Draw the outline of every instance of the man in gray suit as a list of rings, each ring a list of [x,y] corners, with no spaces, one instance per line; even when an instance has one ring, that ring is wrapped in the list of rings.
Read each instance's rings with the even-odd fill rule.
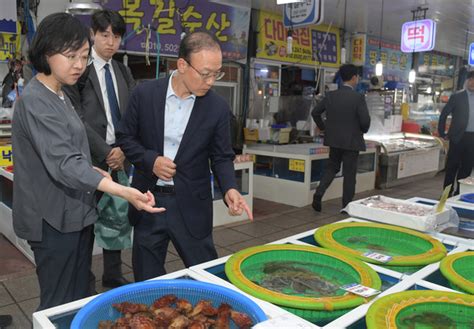
[[[455,181],[470,176],[474,162],[474,70],[467,74],[465,89],[452,95],[439,117],[438,130],[440,137],[449,139],[449,149],[447,158],[445,178],[443,188],[451,184],[450,194],[452,194]],[[445,132],[446,126],[446,120],[450,113],[452,118],[448,133]],[[455,194],[459,194],[459,186],[455,189]]]
[[[126,109],[129,96],[136,84],[129,69],[121,63],[112,58],[118,49],[126,29],[125,23],[121,15],[114,11],[104,10],[96,13],[92,16],[91,26],[94,43],[91,53],[93,60],[75,87],[67,90],[68,94],[75,104],[84,122],[91,151],[92,161],[94,165],[104,170],[112,169],[114,171],[124,169],[125,156],[120,147],[115,146],[115,130]],[[116,287],[129,283],[122,275],[121,268],[121,250],[103,250],[104,272],[101,283],[106,287]],[[115,177],[114,172],[111,177]]]
[[[324,145],[329,146],[329,160],[323,174],[323,176],[313,198],[312,206],[317,212],[321,211],[321,204],[322,198],[326,190],[332,182],[342,163],[344,180],[343,187],[342,208],[351,202],[355,192],[357,165],[359,151],[365,151],[366,148],[363,134],[367,132],[370,126],[370,118],[364,96],[353,90],[359,81],[357,67],[351,64],[341,65],[339,72],[343,82],[343,86],[335,91],[328,92],[324,99],[315,107],[311,114],[319,129],[325,132],[324,141]],[[322,114],[326,111],[326,120],[322,120]]]

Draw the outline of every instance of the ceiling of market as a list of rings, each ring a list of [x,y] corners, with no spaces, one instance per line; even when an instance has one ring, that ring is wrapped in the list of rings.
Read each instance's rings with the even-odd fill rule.
[[[466,45],[474,41],[474,0],[384,0],[383,9],[382,40],[400,42],[401,27],[404,22],[412,20],[413,16],[411,11],[420,6],[427,7],[426,18],[431,18],[437,22],[435,50],[460,56],[466,57]],[[370,35],[379,36],[382,7],[382,0],[324,0],[324,23],[340,27],[344,27],[344,13],[346,5],[346,16],[345,29],[349,32],[365,32]],[[253,9],[254,8],[276,13],[282,13],[282,5],[276,5],[276,0],[249,0]]]

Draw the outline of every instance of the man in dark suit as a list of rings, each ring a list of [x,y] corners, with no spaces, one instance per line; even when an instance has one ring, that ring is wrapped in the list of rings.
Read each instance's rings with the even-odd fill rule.
[[[449,149],[447,157],[445,178],[443,188],[451,184],[450,195],[454,190],[454,183],[458,180],[470,176],[474,162],[474,70],[467,73],[467,79],[465,85],[465,89],[452,95],[446,105],[443,109],[439,118],[438,128],[439,136],[445,138],[449,138]],[[451,123],[447,136],[445,132],[446,126],[446,119],[451,113]],[[455,194],[459,194],[459,186],[456,187]]]
[[[132,260],[135,280],[140,281],[166,274],[164,266],[169,240],[173,243],[186,267],[215,259],[217,254],[212,237],[213,222],[210,169],[218,181],[231,215],[240,215],[245,210],[252,219],[248,205],[237,190],[233,162],[235,156],[232,150],[230,136],[230,108],[223,98],[210,89],[215,81],[223,77],[221,49],[216,37],[206,32],[195,32],[184,37],[180,45],[177,68],[169,78],[145,82],[137,87],[132,94],[127,111],[117,132],[117,141],[128,159],[136,167],[132,184],[136,189],[153,191],[158,203],[166,208],[166,212],[156,216],[149,216],[142,212],[135,211],[130,207],[129,218],[134,228],[134,240]]]
[[[343,167],[343,189],[342,208],[352,201],[355,191],[358,155],[360,151],[366,151],[365,141],[362,135],[368,131],[370,124],[370,118],[364,96],[353,90],[359,81],[357,67],[351,64],[341,65],[339,72],[343,82],[343,86],[337,90],[328,92],[324,99],[315,107],[311,114],[319,129],[324,131],[324,145],[329,146],[329,160],[325,169],[319,185],[313,197],[312,207],[317,211],[321,211],[321,204],[323,196],[326,190],[332,182],[342,163]],[[326,120],[322,120],[322,114],[326,111]]]
[[[91,151],[93,165],[97,166],[106,171],[110,169],[114,171],[124,169],[125,156],[120,147],[116,146],[115,130],[122,116],[125,112],[129,97],[136,84],[129,69],[121,63],[112,58],[119,48],[122,37],[126,30],[125,22],[119,13],[109,10],[103,10],[93,14],[91,22],[91,31],[94,43],[91,53],[93,60],[75,87],[66,88],[66,91],[75,104],[75,108],[79,111],[84,122]],[[121,266],[121,250],[111,250],[103,249],[104,271],[101,284],[106,287],[117,287],[129,283],[122,275]],[[116,181],[116,176],[112,171],[112,176]]]

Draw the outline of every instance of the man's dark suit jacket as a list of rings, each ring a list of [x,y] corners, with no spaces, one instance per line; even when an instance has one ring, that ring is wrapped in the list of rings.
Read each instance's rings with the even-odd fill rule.
[[[87,134],[90,147],[93,164],[107,170],[108,168],[105,162],[106,158],[111,151],[112,147],[106,143],[107,121],[103,98],[97,73],[93,64],[90,64],[83,75],[75,86],[62,88],[70,98],[85,124]],[[119,105],[122,118],[125,113],[130,95],[136,84],[129,69],[121,63],[112,59],[112,64],[117,84],[117,93],[119,100]]]
[[[447,135],[450,141],[456,143],[460,142],[463,135],[466,129],[468,123],[469,117],[469,106],[468,95],[466,90],[459,92],[452,95],[440,114],[438,125],[438,131],[440,137],[445,137],[446,133],[445,132],[446,120],[449,114],[453,115],[452,116],[450,127]]]
[[[222,97],[211,90],[206,95],[196,98],[191,115],[174,161],[177,167],[175,176],[173,177],[178,205],[187,228],[192,235],[199,239],[209,235],[212,231],[212,203],[210,177],[210,166],[219,183],[223,194],[231,188],[236,188],[233,160],[235,156],[231,146],[230,133],[230,110],[228,105]],[[153,190],[158,178],[153,172],[153,166],[157,157],[163,155],[165,103],[169,78],[144,82],[136,87],[131,97],[127,111],[121,122],[120,127],[116,134],[117,142],[130,162],[136,166],[132,186],[143,192]],[[143,213],[138,211],[133,207],[129,207],[129,218],[133,226],[140,220]]]
[[[363,134],[367,132],[370,126],[370,118],[364,96],[354,91],[349,86],[342,86],[340,89],[328,92],[322,101],[317,104],[311,114],[318,127],[325,132],[324,145],[331,147],[355,151],[365,151],[366,148]],[[322,112],[326,112],[326,120],[322,121]]]

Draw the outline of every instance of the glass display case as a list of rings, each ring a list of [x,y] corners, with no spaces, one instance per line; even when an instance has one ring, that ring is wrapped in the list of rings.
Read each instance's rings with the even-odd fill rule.
[[[264,144],[254,144],[244,146],[243,153],[252,154],[254,158],[254,195],[259,198],[294,206],[301,207],[311,204],[314,192],[323,174],[329,154],[329,148],[320,143],[309,143],[305,144],[276,145]],[[377,159],[375,143],[368,143],[366,151],[359,154],[356,193],[373,189],[375,185],[375,171]],[[343,179],[341,170],[325,194],[324,200],[342,197],[342,187]]]
[[[366,135],[364,139],[374,141],[380,144],[379,167],[379,174],[377,178],[377,188],[386,188],[402,184],[423,178],[431,177],[444,168],[446,155],[446,149],[443,141],[436,137],[428,135],[405,133],[397,133],[388,135]]]

